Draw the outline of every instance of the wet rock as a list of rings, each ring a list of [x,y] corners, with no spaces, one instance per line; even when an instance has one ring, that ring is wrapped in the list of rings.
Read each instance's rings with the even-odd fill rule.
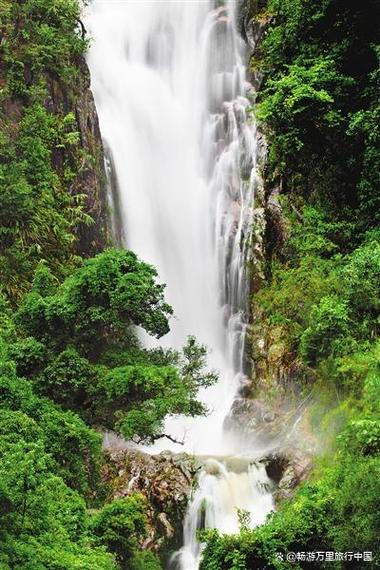
[[[265,11],[267,0],[242,0],[239,9],[239,27],[241,35],[251,51],[251,55],[254,60],[260,58],[261,43],[268,26],[272,21],[272,17]],[[250,80],[257,92],[260,88],[264,77],[264,74],[259,67],[254,66],[251,61]]]
[[[252,250],[253,253],[252,258],[251,280],[250,284],[252,293],[257,292],[262,286],[265,280],[264,263],[265,257],[263,236],[265,235],[266,222],[265,209],[261,207],[256,207],[253,211],[253,221]]]
[[[86,63],[83,59],[82,63],[80,91],[76,106],[75,112],[79,128],[81,144],[85,152],[78,179],[76,192],[86,195],[87,210],[95,222],[92,226],[81,226],[78,230],[79,238],[78,249],[92,255],[105,247],[108,239],[108,203],[106,191],[106,176],[104,164],[104,153],[100,130],[98,117],[93,95],[90,89],[90,74]]]
[[[233,403],[230,411],[224,422],[224,429],[246,437],[255,434],[259,430],[266,429],[268,425],[276,420],[279,415],[272,410],[261,400],[253,400],[246,398],[236,398]]]
[[[244,25],[245,34],[247,42],[255,54],[259,46],[264,34],[267,25],[266,21],[255,20],[254,18],[246,18]]]
[[[106,461],[103,470],[103,481],[110,489],[110,498],[124,498],[136,492],[146,496],[148,507],[147,513],[150,530],[148,541],[151,547],[175,549],[181,544],[183,520],[195,477],[199,466],[193,456],[184,453],[180,454],[175,454],[166,451],[156,455],[150,455],[135,449],[127,448],[125,449],[105,450]]]
[[[312,454],[303,453],[299,450],[290,449],[288,450],[285,449],[280,452],[274,452],[262,460],[266,463],[266,469],[268,476],[276,483],[277,488],[274,494],[275,500],[278,501],[289,498],[294,494],[296,487],[307,479],[312,469]]]
[[[267,234],[266,236],[268,255],[272,255],[275,250],[277,256],[281,251],[287,238],[286,223],[282,207],[279,200],[280,192],[280,187],[275,187],[269,191],[266,207],[267,230]]]
[[[245,93],[247,98],[253,102],[255,101],[257,93],[254,87],[250,82],[246,81],[244,85],[244,87]]]
[[[246,375],[244,374],[240,374],[238,379],[239,383],[239,394],[242,398],[246,398],[250,395],[252,388],[253,383],[251,379]]]
[[[271,479],[278,485],[282,479],[285,471],[289,465],[290,459],[283,453],[273,453],[263,459],[266,464],[266,470],[269,478]]]
[[[275,413],[273,411],[269,411],[265,413],[263,417],[264,422],[269,423],[273,422],[276,418],[277,417]]]
[[[160,522],[165,534],[166,538],[170,539],[174,537],[175,532],[173,527],[169,521],[167,516],[166,513],[162,512],[157,517],[159,522]]]
[[[267,160],[268,152],[268,146],[266,140],[264,136],[261,132],[258,132],[257,137],[257,160],[260,167],[264,168],[265,165]]]
[[[79,145],[83,152],[83,157],[78,169],[78,174],[69,191],[72,194],[85,195],[86,213],[92,217],[95,223],[90,225],[82,224],[75,229],[78,237],[77,250],[82,254],[93,255],[104,249],[108,240],[108,204],[106,190],[103,146],[100,131],[98,117],[93,96],[90,87],[90,75],[86,62],[83,57],[78,64],[80,73],[75,88],[66,85],[54,75],[47,75],[48,95],[45,105],[51,112],[57,114],[73,112],[75,116],[80,137]],[[57,147],[54,152],[52,158],[54,165],[58,172],[62,171],[64,165],[65,157],[63,149]]]

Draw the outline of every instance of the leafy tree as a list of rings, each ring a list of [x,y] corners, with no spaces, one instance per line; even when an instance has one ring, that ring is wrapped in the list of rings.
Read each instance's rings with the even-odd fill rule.
[[[216,373],[205,370],[207,350],[191,336],[182,351],[141,348],[135,330],[137,326],[143,326],[147,332],[159,336],[167,332],[172,311],[163,298],[164,286],[158,283],[156,271],[128,251],[109,250],[83,263],[60,284],[43,262],[37,268],[30,292],[26,295],[14,317],[5,302],[0,334],[0,433],[3,437],[0,458],[5,471],[0,471],[0,504],[4,533],[3,548],[0,553],[5,565],[23,568],[93,568],[110,569],[116,566],[108,550],[115,554],[119,566],[136,570],[161,568],[155,554],[141,551],[141,544],[147,533],[146,504],[140,496],[106,504],[89,522],[85,503],[98,506],[105,494],[100,483],[101,437],[89,427],[88,423],[119,431],[126,437],[151,441],[164,436],[163,423],[166,416],[172,414],[199,415],[208,411],[196,398],[199,388],[216,382]]]
[[[97,372],[87,359],[81,356],[75,348],[68,347],[49,363],[40,375],[36,378],[36,386],[39,392],[48,396],[58,403],[72,409],[85,408],[90,406],[90,399],[95,389],[97,378]]]
[[[376,330],[376,323],[380,313],[380,245],[379,241],[372,240],[354,251],[343,271],[343,275],[345,287],[344,293],[351,305],[357,320],[363,321],[363,324],[368,325],[373,331]]]
[[[123,568],[129,568],[129,561],[133,560],[140,541],[147,537],[147,525],[146,510],[147,506],[144,498],[139,495],[133,495],[125,499],[118,499],[109,504],[104,506],[100,512],[96,514],[91,522],[91,529],[94,535],[98,538],[99,542],[106,545],[110,551],[115,553]]]
[[[273,177],[281,177],[285,191],[306,197],[310,204],[316,204],[334,212],[335,219],[356,224],[357,228],[348,240],[340,240],[346,250],[357,244],[357,237],[376,225],[379,196],[379,186],[376,166],[378,158],[377,118],[379,106],[378,74],[379,6],[376,0],[360,3],[351,0],[343,3],[338,0],[324,0],[318,3],[311,3],[306,0],[269,0],[267,7],[257,18],[271,21],[260,47],[260,52],[253,65],[265,71],[264,85],[259,94],[258,118],[262,121],[270,143],[270,170]],[[355,216],[356,209],[360,207],[360,216]]]
[[[26,296],[18,312],[17,321],[26,333],[55,347],[63,347],[69,343],[76,346],[91,357],[96,357],[104,344],[109,342],[109,338],[121,338],[132,325],[140,325],[151,334],[160,337],[169,331],[168,318],[172,313],[172,309],[165,303],[163,295],[164,286],[156,282],[157,273],[154,268],[139,260],[136,255],[128,251],[109,250],[92,259],[88,260],[51,295],[42,296],[35,290]]]
[[[133,558],[129,563],[130,570],[161,570],[162,567],[156,555],[155,555],[150,551],[147,550],[143,551],[136,551]]]
[[[37,270],[32,291],[26,296],[16,316],[16,321],[25,336],[16,342],[11,350],[19,372],[31,375],[34,386],[40,395],[47,396],[66,408],[78,411],[86,420],[120,432],[126,437],[152,440],[163,436],[163,421],[167,415],[180,414],[193,415],[204,414],[208,410],[196,399],[199,387],[212,385],[216,380],[216,373],[205,371],[207,350],[191,336],[182,352],[158,349],[150,351],[140,348],[134,329],[136,325],[157,336],[161,336],[169,330],[168,318],[173,310],[164,302],[164,286],[158,283],[155,269],[139,260],[136,255],[128,251],[109,250],[87,261],[59,286],[52,286],[53,281],[43,266]]]
[[[33,412],[43,432],[43,439],[46,451],[50,454],[55,463],[55,470],[69,486],[77,490],[87,498],[91,498],[95,493],[99,485],[100,477],[99,470],[101,459],[101,436],[95,432],[76,414],[70,411],[63,411],[47,402],[41,402],[39,411]]]
[[[304,332],[301,338],[300,347],[300,354],[309,364],[315,364],[318,359],[322,358],[334,353],[341,348],[337,343],[343,339],[349,342],[350,324],[347,303],[336,297],[323,297],[318,306],[314,306],[311,310],[310,317],[311,324]]]
[[[92,494],[98,483],[97,469],[100,452],[100,437],[89,429],[80,418],[71,412],[63,412],[47,400],[41,400],[32,392],[30,383],[17,377],[12,362],[1,360],[0,403],[0,560],[3,568],[70,568],[99,568],[109,570],[115,568],[112,558],[101,550],[89,546],[85,540],[85,530],[86,514],[84,497],[78,494],[77,489],[86,497],[91,487]]]

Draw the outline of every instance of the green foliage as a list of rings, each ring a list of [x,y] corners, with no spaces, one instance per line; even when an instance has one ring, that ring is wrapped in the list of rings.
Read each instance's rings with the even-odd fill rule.
[[[353,394],[358,399],[363,398],[367,408],[373,410],[377,410],[377,403],[378,399],[376,395],[377,386],[376,379],[379,375],[380,355],[379,351],[380,347],[378,341],[362,347],[364,349],[338,357],[334,361],[335,365],[334,376],[336,384],[339,388],[345,388],[346,392]]]
[[[84,406],[89,405],[88,398],[90,397],[91,391],[96,381],[96,372],[87,359],[82,357],[74,348],[70,347],[59,353],[55,359],[51,361],[37,378],[36,383],[39,392],[48,396],[58,403],[63,405],[68,408],[77,409]]]
[[[93,222],[86,212],[85,198],[78,187],[84,162],[84,152],[79,143],[79,125],[74,111],[84,82],[79,74],[83,72],[83,55],[88,42],[77,32],[81,6],[77,0],[29,0],[21,1],[3,0],[0,4],[1,36],[0,54],[2,63],[0,67],[1,94],[0,129],[0,179],[2,189],[0,215],[0,278],[5,292],[13,302],[18,300],[30,283],[35,268],[39,260],[46,260],[55,272],[64,274],[64,265],[75,265],[75,246],[80,228]]]
[[[206,544],[201,565],[202,570],[253,569],[260,568],[287,569],[290,564],[277,553],[328,551],[372,551],[375,556],[372,567],[380,567],[379,551],[380,521],[378,510],[380,451],[380,366],[378,332],[380,291],[378,214],[380,197],[379,162],[379,27],[379,4],[374,0],[363,3],[326,0],[315,2],[304,0],[269,0],[264,12],[253,16],[261,22],[270,22],[251,67],[265,72],[263,87],[258,95],[257,116],[269,142],[269,162],[266,179],[279,186],[283,218],[281,222],[281,240],[276,241],[277,220],[269,220],[273,226],[267,233],[268,250],[266,271],[267,282],[255,296],[255,308],[261,312],[263,331],[270,350],[271,340],[281,338],[283,348],[281,370],[302,366],[304,380],[316,383],[305,388],[318,395],[318,403],[314,405],[314,422],[323,438],[335,441],[326,447],[326,457],[310,481],[299,488],[292,500],[282,502],[264,525],[250,531],[244,523],[238,536],[225,536],[213,530],[203,536]],[[335,562],[334,568],[345,568],[345,562]],[[295,568],[304,568],[304,563],[291,564]]]
[[[377,331],[379,318],[380,272],[380,244],[372,241],[356,249],[351,256],[347,256],[341,269],[336,273],[341,280],[336,288],[338,295],[322,297],[318,304],[312,306],[308,319],[309,325],[302,334],[300,345],[300,354],[307,363],[314,364],[319,360],[328,356],[340,356],[354,351],[356,347],[355,338],[359,341],[372,339]]]
[[[306,0],[269,0],[267,10],[274,24],[269,26],[262,42],[259,61],[254,62],[255,67],[261,67],[266,73],[263,87],[260,92],[257,116],[264,124],[270,143],[270,170],[273,177],[281,176],[286,191],[306,196],[310,203],[328,206],[337,220],[356,223],[357,228],[347,243],[341,240],[346,248],[355,244],[358,236],[369,229],[377,226],[380,201],[378,166],[379,162],[379,72],[378,23],[380,12],[377,0],[360,3],[351,0],[343,3],[336,0],[325,0],[313,3]]]
[[[345,267],[342,275],[345,286],[344,294],[352,307],[355,317],[358,321],[362,321],[363,325],[375,332],[380,314],[380,241],[371,241],[355,251]]]
[[[13,412],[1,409],[0,421],[2,436],[0,448],[0,509],[1,531],[0,559],[4,562],[4,568],[77,568],[90,568],[92,563],[99,562],[98,568],[109,570],[115,567],[110,556],[95,548],[88,548],[84,542],[85,521],[86,517],[84,500],[77,492],[67,486],[61,478],[54,473],[51,457],[45,450],[42,431],[32,419],[20,412]]]
[[[144,440],[152,441],[163,436],[163,421],[166,416],[178,414],[193,416],[205,414],[208,410],[197,398],[200,387],[208,387],[217,381],[216,373],[205,370],[207,349],[197,343],[193,337],[189,337],[188,342],[183,349],[182,353],[174,351],[144,351],[139,355],[134,350],[133,357],[138,362],[127,365],[114,367],[100,379],[99,392],[101,396],[100,411],[102,422],[123,434],[128,439]],[[124,358],[131,358],[131,353],[127,352]]]
[[[377,417],[380,417],[380,400],[379,396],[380,392],[379,390],[380,386],[380,365],[379,350],[379,346],[377,346],[377,360],[375,364],[369,368],[369,371],[365,379],[363,399],[367,409]]]
[[[348,450],[353,454],[358,453],[364,455],[372,455],[380,452],[380,421],[373,419],[362,419],[351,422],[344,433],[340,438],[344,445],[344,448]]]
[[[2,563],[4,570],[11,570],[16,567],[21,570],[65,570],[109,570],[117,570],[117,566],[110,555],[101,549],[95,549],[83,544],[69,543],[62,541],[57,542],[55,534],[47,534],[40,541],[33,537],[29,536],[24,537],[19,541],[15,541],[12,545],[14,551],[11,556],[4,556]]]
[[[269,79],[264,90],[261,95],[262,101],[257,110],[258,118],[280,134],[276,139],[276,144],[271,146],[271,161],[276,169],[280,169],[284,160],[284,165],[303,149],[306,144],[310,145],[309,137],[319,140],[331,130],[336,129],[343,119],[340,111],[334,105],[336,96],[353,83],[353,79],[338,75],[333,59],[321,57],[307,61],[302,65],[296,63],[288,66],[286,72],[280,77],[273,80]],[[318,116],[318,123],[314,121]]]
[[[364,140],[364,148],[361,175],[358,186],[359,192],[359,200],[358,213],[360,218],[364,218],[364,222],[370,226],[378,227],[380,219],[379,209],[379,193],[375,190],[380,187],[380,112],[379,93],[380,65],[369,76],[370,80],[366,92],[369,102],[368,108],[357,111],[352,115],[348,130],[349,135],[356,139]],[[380,45],[373,46],[378,62],[380,61]]]
[[[267,327],[271,328],[281,326],[292,335],[291,358],[303,361],[315,371],[310,377],[318,377],[317,393],[331,386],[338,404],[329,403],[329,412],[319,419],[319,429],[340,430],[338,437],[338,451],[334,445],[327,460],[330,467],[323,467],[312,481],[299,490],[293,500],[283,503],[278,511],[270,517],[266,524],[254,531],[242,530],[238,537],[225,537],[217,533],[208,537],[202,566],[204,570],[233,567],[230,561],[231,552],[242,559],[242,568],[254,568],[267,565],[272,568],[287,568],[286,563],[276,557],[277,552],[298,552],[322,550],[349,551],[379,551],[380,518],[376,515],[376,497],[379,491],[378,480],[380,441],[380,405],[379,401],[380,377],[379,344],[377,338],[379,314],[378,298],[379,277],[378,260],[379,244],[373,232],[349,254],[342,255],[339,251],[336,222],[308,207],[301,211],[302,219],[288,214],[288,241],[282,255],[272,260],[270,270],[271,280],[256,298],[264,312]],[[310,213],[315,221],[314,228],[310,223]],[[374,567],[380,566],[379,559],[375,558]]]
[[[347,303],[339,299],[339,297],[323,297],[318,305],[313,306],[310,313],[310,317],[311,325],[302,333],[300,344],[300,354],[308,364],[315,364],[319,359],[324,358],[331,354],[334,356],[342,350],[342,341],[349,342],[350,326]]]
[[[101,439],[76,415],[71,412],[65,412],[55,406],[51,401],[41,399],[33,393],[30,383],[17,377],[12,363],[3,363],[4,372],[0,379],[0,431],[4,440],[18,441],[21,433],[26,441],[39,441],[50,455],[50,465],[55,467],[55,472],[62,476],[72,487],[86,494],[96,486],[97,478],[95,474],[100,458]]]
[[[135,435],[144,437],[144,435],[154,436],[162,426],[162,418],[169,413],[178,413],[186,411],[183,405],[188,400],[186,386],[174,367],[142,366],[128,366],[114,369],[103,379],[108,403],[117,402],[118,409],[132,408],[125,413],[119,413],[116,426],[119,426],[119,431],[128,439],[132,439]],[[142,405],[138,404],[143,399]]]
[[[85,496],[91,496],[98,487],[101,444],[101,436],[92,430],[74,413],[70,411],[63,411],[50,404],[40,402],[41,407],[35,414],[43,431],[43,438],[46,451],[50,454],[55,463],[55,470],[65,481],[71,487],[78,490]]]
[[[8,356],[15,362],[18,375],[23,376],[28,376],[40,370],[46,358],[46,346],[32,337],[26,337],[11,344],[8,349]]]
[[[314,366],[330,356],[334,359],[333,374],[336,378],[341,377],[345,366],[344,359],[348,362],[351,355],[369,352],[367,344],[376,338],[379,319],[379,242],[371,236],[350,254],[342,256],[335,238],[342,228],[342,224],[328,221],[325,215],[314,207],[305,207],[302,211],[302,222],[289,211],[288,240],[281,259],[273,259],[270,266],[270,282],[254,297],[264,312],[264,317],[270,327],[279,326],[285,331],[289,352],[300,357],[307,365]]]
[[[380,489],[379,479],[380,471],[380,457],[369,457],[360,461],[355,455],[345,461],[339,473],[340,477],[336,479],[336,485],[341,486],[336,494],[334,523],[328,530],[330,539],[337,550],[349,548],[356,550],[375,552],[373,566],[377,568],[380,564],[378,553],[380,544],[379,538],[380,518],[376,506]]]
[[[205,370],[207,350],[190,337],[182,352],[158,349],[150,351],[140,348],[133,328],[137,325],[156,336],[161,336],[169,330],[168,318],[172,313],[171,307],[166,304],[163,296],[164,286],[158,283],[155,269],[139,260],[136,255],[128,251],[109,250],[87,261],[59,286],[44,266],[38,268],[31,291],[24,299],[15,317],[22,333],[8,353],[15,359],[18,373],[31,377],[35,389],[39,394],[50,398],[65,408],[76,410],[88,421],[119,432],[126,437],[153,440],[162,435],[164,417],[170,414],[200,415],[207,411],[196,398],[200,387],[208,386],[216,381],[216,374]]]
[[[40,262],[37,267],[35,271],[32,286],[32,290],[43,297],[48,296],[54,294],[58,284],[59,284],[53,275],[50,269],[46,266],[45,262]]]
[[[163,296],[164,286],[156,282],[157,273],[154,268],[140,261],[134,253],[126,251],[109,250],[86,262],[51,295],[41,295],[34,290],[26,296],[19,310],[17,320],[25,333],[62,348],[69,343],[75,345],[87,354],[99,354],[99,348],[110,335],[120,339],[131,325],[140,325],[150,333],[159,337],[169,332],[168,317],[173,311],[165,302]]]
[[[156,555],[155,555],[150,551],[147,550],[143,551],[136,551],[133,558],[129,562],[129,570],[161,570],[162,567]]]
[[[28,0],[14,3],[7,0],[3,0],[0,7],[6,33],[3,48],[4,61],[11,80],[8,89],[15,95],[24,94],[29,87],[38,81],[43,73],[48,72],[56,73],[66,81],[74,81],[78,77],[77,58],[82,55],[86,47],[86,43],[77,32],[77,21],[80,15],[80,6],[76,0],[46,2],[46,0]],[[70,79],[70,71],[73,75]]]
[[[91,522],[92,533],[97,537],[100,543],[106,545],[110,551],[115,553],[119,561],[124,568],[129,568],[129,561],[133,559],[138,548],[139,542],[147,536],[147,520],[145,512],[147,507],[145,499],[139,495],[133,495],[125,499],[118,499],[107,505],[95,516]]]
[[[307,318],[311,308],[319,298],[333,290],[336,279],[335,275],[331,273],[332,264],[328,261],[311,257],[304,257],[298,267],[285,269],[278,265],[272,264],[272,277],[271,286],[259,292],[257,299],[272,325],[282,325],[286,330],[288,343],[292,349],[299,341],[300,337],[308,322]],[[301,282],[303,284],[302,288],[298,287]]]
[[[88,424],[114,430],[131,439],[151,441],[164,436],[163,425],[166,416],[176,414],[199,415],[208,411],[197,399],[198,389],[216,382],[216,373],[205,370],[207,350],[191,336],[182,351],[141,348],[135,333],[136,326],[143,326],[148,333],[160,336],[168,331],[168,319],[173,310],[164,301],[164,285],[158,283],[155,269],[141,261],[130,251],[109,250],[83,263],[61,283],[42,262],[37,267],[31,287],[14,315],[4,298],[0,336],[0,460],[0,515],[5,533],[0,555],[11,568],[13,563],[22,568],[93,568],[113,569],[116,565],[107,550],[114,554],[120,567],[137,570],[161,568],[158,559],[151,553],[140,552],[140,545],[147,535],[146,503],[140,496],[107,504],[89,521],[85,503],[98,506],[105,494],[100,485],[101,437]]]
[[[313,307],[326,296],[333,296],[337,294],[340,288],[341,277],[339,271],[343,262],[341,256],[336,253],[338,249],[335,239],[336,233],[342,229],[340,224],[329,222],[322,210],[305,205],[302,209],[302,224],[295,215],[288,200],[284,200],[284,209],[288,218],[288,238],[281,257],[274,258],[268,267],[269,283],[256,294],[255,300],[263,310],[269,325],[280,327],[284,331],[289,353],[295,353],[298,349],[300,339],[305,330],[310,324],[310,314]]]
[[[238,519],[239,525],[241,531],[244,531],[249,529],[251,525],[251,517],[250,512],[242,509],[238,509],[237,512]]]
[[[287,256],[291,258],[293,262],[302,261],[306,258],[315,262],[320,258],[326,260],[331,259],[333,255],[339,253],[339,239],[341,235],[349,239],[352,228],[349,224],[329,219],[329,215],[321,207],[311,206],[304,202],[302,209],[302,224],[294,214],[294,210],[290,201],[284,196],[282,199],[286,211],[291,221],[290,233],[289,238],[286,244],[287,252]],[[334,264],[337,264],[338,258],[334,258]]]

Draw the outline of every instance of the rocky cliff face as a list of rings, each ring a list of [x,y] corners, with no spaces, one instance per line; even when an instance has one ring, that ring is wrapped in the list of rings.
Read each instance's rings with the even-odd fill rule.
[[[4,0],[0,8],[0,156],[2,185],[0,231],[0,272],[4,289],[11,302],[17,302],[30,285],[37,264],[42,260],[47,263],[58,279],[64,278],[65,266],[76,267],[78,254],[84,257],[92,256],[104,248],[108,241],[107,204],[103,152],[96,111],[90,88],[89,74],[84,56],[87,47],[86,32],[80,21],[79,4],[60,2],[16,2]]]
[[[79,17],[79,7],[64,5],[50,6],[41,2],[36,4],[4,0],[0,13],[1,18],[0,35],[0,67],[1,107],[0,115],[1,147],[7,141],[17,159],[30,161],[31,151],[28,156],[19,140],[25,133],[34,139],[36,156],[44,154],[45,159],[58,175],[58,181],[49,180],[55,192],[65,191],[71,196],[79,196],[85,212],[94,222],[69,229],[76,234],[76,249],[79,254],[91,255],[104,247],[107,241],[107,203],[105,192],[104,156],[95,105],[90,88],[90,77],[84,55],[87,45],[86,31]],[[41,125],[25,124],[25,118],[33,117],[38,123],[37,108],[44,107],[48,117],[40,118]],[[28,183],[32,186],[36,196],[41,191],[35,178],[26,175]],[[64,198],[53,205],[58,210],[64,210]],[[79,134],[79,138],[64,139],[64,135],[69,132]],[[50,128],[50,140],[45,134]],[[38,136],[45,148],[41,149]],[[34,162],[30,167],[38,169]],[[20,163],[19,171],[24,172]],[[42,131],[46,121],[46,131]]]
[[[80,70],[75,88],[69,87],[53,76],[48,76],[49,97],[46,103],[49,109],[54,113],[61,114],[74,113],[78,130],[80,136],[78,147],[81,157],[76,180],[72,183],[69,191],[74,193],[83,195],[85,200],[85,211],[94,221],[89,225],[82,225],[75,229],[78,239],[76,245],[77,253],[88,256],[93,255],[105,248],[109,238],[109,231],[106,175],[104,164],[104,154],[97,113],[92,92],[90,88],[90,74],[85,59],[81,58],[78,65]],[[55,158],[57,169],[65,158],[57,151]]]
[[[103,249],[108,239],[108,207],[106,191],[106,176],[104,168],[104,155],[97,114],[93,97],[90,87],[90,77],[87,65],[83,60],[82,65],[82,84],[75,108],[75,114],[79,128],[81,145],[84,151],[84,157],[83,167],[79,177],[79,188],[86,196],[88,212],[95,221],[92,227],[81,228],[79,232],[80,237],[79,248],[84,249],[89,252]]]
[[[159,551],[164,558],[169,556],[182,545],[182,526],[189,498],[195,482],[199,464],[193,456],[184,453],[176,454],[165,452],[155,455],[150,455],[134,449],[120,449],[116,447],[106,450],[106,461],[103,470],[103,480],[109,490],[110,499],[122,498],[137,492],[145,496],[149,507],[147,513],[150,531],[149,536],[142,547]]]
[[[259,126],[257,155],[258,167],[261,181],[254,198],[252,247],[251,280],[250,286],[252,295],[250,340],[251,350],[252,380],[249,387],[245,386],[243,396],[249,397],[260,395],[266,398],[261,392],[266,392],[275,386],[279,387],[291,373],[288,368],[286,349],[280,331],[266,331],[260,306],[254,301],[256,296],[266,282],[266,272],[267,264],[274,254],[279,255],[286,241],[287,237],[286,221],[279,198],[281,190],[281,183],[274,185],[268,182],[266,166],[268,149],[264,134],[260,130]],[[240,32],[247,45],[249,62],[248,69],[248,79],[252,86],[252,99],[256,99],[264,79],[264,75],[260,68],[260,45],[266,29],[271,21],[271,17],[266,10],[266,0],[242,0],[239,11],[239,20]]]

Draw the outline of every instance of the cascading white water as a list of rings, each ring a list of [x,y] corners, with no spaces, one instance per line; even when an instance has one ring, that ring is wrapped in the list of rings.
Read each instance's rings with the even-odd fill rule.
[[[176,311],[170,333],[160,342],[165,346],[182,347],[190,333],[210,348],[209,364],[219,371],[220,379],[217,385],[204,391],[199,397],[209,406],[211,412],[207,417],[194,419],[170,418],[165,431],[181,440],[185,435],[185,450],[204,455],[236,455],[236,442],[232,443],[223,433],[223,424],[245,372],[245,348],[247,321],[248,285],[246,266],[249,258],[253,195],[257,184],[255,127],[246,116],[250,103],[246,96],[245,70],[242,59],[242,44],[234,25],[234,3],[209,0],[93,0],[86,18],[87,26],[94,38],[88,58],[102,135],[111,155],[119,192],[120,214],[126,246],[157,267],[161,280],[167,284],[166,298]],[[206,500],[205,525],[224,529],[225,521],[230,520],[228,530],[237,530],[236,505],[256,513],[253,522],[261,520],[271,507],[270,493],[255,493],[266,475],[251,465],[238,474],[221,461],[215,473],[204,471],[185,523],[185,544],[178,558],[182,570],[197,569],[199,553],[195,535],[198,520],[197,507]],[[246,489],[235,502],[232,490],[240,487]],[[154,447],[154,452],[168,448],[167,441]]]
[[[239,511],[249,514],[247,523],[252,527],[263,523],[268,513],[273,507],[271,489],[264,466],[255,463],[244,458],[233,457],[235,465],[231,465],[231,459],[225,460],[210,459],[206,462],[198,480],[198,485],[191,502],[184,523],[184,546],[172,557],[171,568],[178,568],[184,570],[196,570],[199,566],[202,549],[201,545],[197,540],[197,530],[216,528],[227,535],[239,532]]]

